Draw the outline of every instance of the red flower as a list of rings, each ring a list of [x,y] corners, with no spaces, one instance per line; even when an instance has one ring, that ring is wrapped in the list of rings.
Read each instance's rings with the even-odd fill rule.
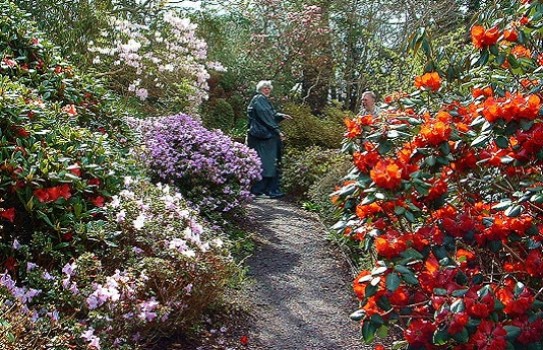
[[[533,303],[534,299],[533,295],[526,288],[516,297],[510,287],[504,287],[499,289],[496,293],[498,298],[505,306],[504,311],[506,314],[512,316],[512,317],[524,315],[531,307]]]
[[[441,86],[441,79],[438,73],[436,72],[430,72],[415,78],[415,86],[419,89],[423,89],[421,88],[427,89],[433,91],[437,91]]]
[[[15,208],[11,207],[13,208],[4,209],[0,208],[3,211],[0,211],[0,217],[5,219],[13,223],[15,218]]]
[[[245,346],[247,346],[249,341],[248,336],[244,335],[240,337],[240,343]]]
[[[352,139],[357,137],[361,135],[361,127],[353,120],[349,118],[344,118],[344,123],[347,129],[347,131],[345,135],[346,138]]]
[[[74,104],[70,104],[65,106],[62,108],[62,111],[66,112],[69,116],[76,116],[78,113]]]
[[[495,45],[500,35],[500,33],[497,27],[492,28],[487,30],[482,26],[478,25],[474,25],[471,30],[471,36],[472,42],[475,47],[480,49],[488,46]]]
[[[38,201],[42,203],[49,202],[50,200],[49,192],[44,188],[40,188],[33,191],[34,196],[38,199]]]
[[[458,313],[454,313],[451,319],[451,321],[448,329],[448,333],[452,335],[456,334],[462,331],[469,320],[469,316],[465,312],[462,312]]]
[[[73,239],[73,234],[72,232],[68,232],[64,234],[63,233],[62,240],[62,241],[67,242],[72,241]]]
[[[476,332],[472,337],[470,343],[476,346],[477,350],[505,350],[507,346],[507,342],[505,338],[507,333],[501,324],[496,324],[491,321],[487,320],[482,320]]]
[[[16,269],[17,264],[17,260],[13,257],[12,256],[8,257],[4,263],[5,268],[10,271],[14,272]]]
[[[376,237],[374,243],[376,250],[379,255],[389,259],[398,256],[407,249],[407,239],[406,235],[402,235],[397,232],[393,230],[389,230],[386,234]]]
[[[364,277],[371,275],[370,271],[364,270],[357,275],[353,282],[353,289],[355,293],[359,300],[363,300],[365,297],[365,289],[366,285],[364,283],[360,283],[359,280]]]
[[[531,250],[526,259],[525,264],[526,271],[532,276],[537,277],[543,277],[543,255],[540,249],[535,249]]]
[[[104,205],[104,197],[100,196],[97,196],[93,198],[92,197],[91,202],[97,207],[103,207]]]
[[[505,29],[503,35],[505,40],[512,42],[513,42],[517,41],[518,37],[518,34],[516,30],[514,29]]]
[[[419,348],[429,348],[429,345],[432,344],[432,339],[434,331],[436,330],[436,326],[428,321],[421,319],[415,319],[410,323],[408,327],[404,332],[404,336],[408,343],[414,347]]]
[[[392,160],[388,159],[379,161],[370,172],[370,176],[377,186],[387,189],[392,189],[397,188],[401,184],[402,174],[401,168]]]

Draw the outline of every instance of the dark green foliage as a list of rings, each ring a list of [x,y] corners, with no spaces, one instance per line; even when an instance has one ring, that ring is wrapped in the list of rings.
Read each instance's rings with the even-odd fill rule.
[[[283,187],[287,193],[297,199],[307,199],[310,187],[319,182],[330,172],[341,164],[346,163],[346,156],[340,153],[339,150],[325,149],[318,146],[312,146],[304,150],[292,149],[287,150],[283,162]],[[332,187],[329,193],[333,191]]]
[[[319,216],[324,223],[329,226],[338,221],[340,216],[336,206],[333,204],[332,200],[331,193],[335,191],[337,186],[341,185],[343,176],[348,173],[352,166],[352,163],[347,155],[343,157],[335,156],[329,161],[331,162],[326,173],[317,181],[310,186],[308,190],[308,196],[310,200],[318,209]]]
[[[206,112],[202,116],[202,120],[205,127],[209,129],[219,129],[225,131],[225,132],[233,128],[235,124],[235,116],[233,108],[223,97],[215,99],[207,105]]]
[[[50,263],[64,263],[83,250],[107,240],[107,236],[91,240],[87,235],[90,222],[99,218],[105,200],[119,190],[122,179],[120,174],[128,171],[125,153],[127,146],[127,127],[122,120],[114,100],[96,79],[80,73],[61,57],[53,46],[36,30],[26,14],[9,2],[1,0],[0,5],[0,76],[0,162],[1,166],[0,179],[0,212],[13,212],[13,219],[2,221],[0,253],[10,254],[11,244],[14,240],[24,243],[33,242],[31,254]]]
[[[281,126],[286,136],[286,145],[291,148],[303,149],[312,146],[318,146],[331,149],[340,148],[345,127],[336,120],[330,120],[325,117],[318,117],[312,114],[308,106],[290,104],[285,107],[283,112],[293,116],[293,120],[289,120],[282,122]]]

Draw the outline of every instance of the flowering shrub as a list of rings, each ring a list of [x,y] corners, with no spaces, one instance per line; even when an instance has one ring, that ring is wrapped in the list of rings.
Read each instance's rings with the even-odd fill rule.
[[[199,207],[204,215],[212,215],[213,212],[225,214],[239,208],[241,204],[251,199],[250,188],[252,183],[260,178],[260,161],[255,151],[242,144],[233,141],[219,130],[211,131],[203,127],[200,121],[195,120],[189,116],[184,114],[151,119],[140,121],[140,126],[146,148],[145,161],[159,180],[173,183],[194,205]]]
[[[127,144],[125,123],[121,121],[120,113],[113,109],[114,102],[101,86],[86,76],[80,74],[59,57],[54,49],[33,27],[13,4],[2,0],[0,23],[0,76],[2,88],[0,95],[1,130],[0,163],[0,265],[14,274],[29,255],[44,260],[49,260],[49,264],[64,264],[78,251],[84,250],[98,243],[87,238],[88,223],[98,217],[107,198],[120,189],[119,174],[131,168],[124,158],[123,151]],[[25,252],[15,249],[18,244],[30,244]]]
[[[342,188],[334,194],[334,201],[343,210],[343,218],[335,225],[345,236],[357,241],[376,260],[374,269],[361,271],[352,284],[361,308],[350,316],[361,321],[364,339],[369,342],[377,334],[386,334],[391,324],[401,329],[408,349],[536,349],[542,346],[543,322],[542,275],[543,241],[541,176],[543,157],[541,150],[542,82],[541,37],[543,8],[540,2],[523,0],[503,9],[503,18],[493,21],[491,29],[483,20],[494,20],[485,13],[471,32],[476,52],[465,61],[472,65],[460,75],[460,84],[444,81],[445,71],[436,64],[426,65],[433,68],[414,81],[419,91],[398,100],[398,108],[385,112],[386,124],[364,115],[347,121],[346,142],[351,150],[355,167]],[[464,89],[472,84],[471,91]]]
[[[109,19],[111,29],[104,32],[99,41],[91,43],[89,50],[94,56],[93,63],[95,67],[112,77],[121,87],[122,92],[128,92],[143,101],[149,100],[157,106],[161,105],[170,111],[188,111],[195,112],[203,100],[207,98],[208,85],[207,81],[210,76],[207,69],[225,71],[224,67],[216,62],[206,62],[207,54],[207,43],[196,35],[196,24],[191,23],[190,18],[180,18],[173,10],[155,16],[150,23],[144,24],[133,23],[128,20],[113,17]]]
[[[126,188],[107,205],[107,213],[103,220],[95,221],[88,234],[96,239],[109,237],[108,249],[84,253],[58,270],[41,261],[29,262],[19,272],[21,287],[8,272],[0,275],[0,297],[7,298],[3,305],[13,307],[0,309],[0,316],[10,321],[9,334],[0,335],[0,342],[22,345],[26,341],[31,342],[26,331],[50,333],[50,338],[64,339],[65,344],[93,347],[97,349],[118,347],[127,345],[144,347],[158,335],[188,330],[201,316],[203,310],[219,297],[228,279],[235,270],[225,244],[220,237],[215,237],[198,219],[195,212],[187,206],[182,196],[166,186],[152,184],[125,178]],[[17,250],[26,251],[29,245],[17,244]]]

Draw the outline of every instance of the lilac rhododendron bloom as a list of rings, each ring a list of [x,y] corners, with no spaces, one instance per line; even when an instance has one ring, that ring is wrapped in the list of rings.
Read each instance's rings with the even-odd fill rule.
[[[243,204],[251,200],[250,190],[251,184],[260,179],[261,164],[256,152],[245,145],[234,141],[219,130],[209,131],[198,121],[185,114],[150,119],[143,121],[133,121],[142,133],[147,152],[143,157],[157,179],[171,183],[177,186],[186,198],[201,209],[203,213],[211,211],[222,213],[226,213],[238,208]]]

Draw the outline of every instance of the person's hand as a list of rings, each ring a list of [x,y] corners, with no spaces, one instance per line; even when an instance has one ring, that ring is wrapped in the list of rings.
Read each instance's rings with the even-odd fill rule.
[[[283,114],[283,118],[286,119],[291,120],[294,118],[292,116],[285,114]]]
[[[287,138],[286,137],[285,134],[281,132],[279,135],[282,142],[283,141]]]

